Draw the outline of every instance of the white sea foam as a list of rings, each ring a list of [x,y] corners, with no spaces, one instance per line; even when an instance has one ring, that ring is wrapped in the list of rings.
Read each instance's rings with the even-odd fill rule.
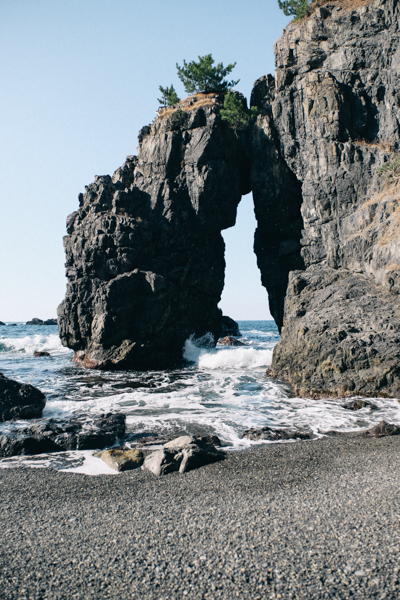
[[[45,336],[38,334],[31,336],[13,338],[0,338],[0,352],[14,352],[32,354],[36,351],[46,351],[52,353],[59,353],[61,352],[68,353],[72,352],[68,348],[64,348],[58,335],[56,334],[52,334]]]
[[[249,346],[248,347],[214,348],[213,349],[202,347],[201,342],[204,338],[197,340],[190,338],[185,342],[183,353],[184,358],[190,362],[195,362],[200,368],[215,370],[240,369],[257,369],[269,366],[272,360],[272,350],[266,349],[259,350]]]

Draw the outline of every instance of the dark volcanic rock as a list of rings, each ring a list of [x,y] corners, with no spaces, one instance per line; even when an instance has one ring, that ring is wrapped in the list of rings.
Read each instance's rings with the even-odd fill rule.
[[[38,318],[33,318],[32,320],[27,322],[26,325],[43,325],[44,323],[44,321]]]
[[[57,319],[54,318],[45,320],[44,321],[38,318],[33,318],[32,320],[27,322],[26,325],[57,325]]]
[[[88,367],[111,369],[115,368],[150,369],[168,368],[181,362],[184,342],[190,336],[200,337],[210,331],[216,342],[221,332],[220,312],[217,307],[224,284],[224,243],[220,231],[235,224],[236,211],[241,195],[249,191],[249,170],[243,144],[230,127],[221,120],[219,103],[213,97],[208,105],[196,108],[195,98],[185,110],[162,112],[153,125],[144,127],[140,133],[138,157],[128,157],[125,164],[111,176],[97,177],[79,198],[80,208],[68,218],[65,243],[68,284],[66,298],[59,308],[59,332],[63,344],[75,350],[77,360]]]
[[[0,321],[0,326],[6,326],[6,324],[4,322]]]
[[[247,346],[244,343],[231,336],[227,336],[222,338],[221,337],[218,341],[219,346],[220,345],[233,346]]]
[[[389,424],[383,421],[361,434],[364,437],[373,437],[377,438],[387,436],[400,435],[400,426],[392,424]]]
[[[40,390],[29,384],[22,384],[18,382],[2,376],[0,379],[0,421],[6,421],[22,419],[28,419],[41,417],[46,401],[44,394]]]
[[[118,413],[108,413],[92,420],[88,417],[84,416],[66,421],[49,420],[48,422],[37,422],[13,434],[0,436],[0,456],[28,455],[71,450],[78,450],[101,449],[114,444],[125,435],[125,415]]]
[[[359,410],[363,408],[368,408],[371,410],[378,410],[378,407],[373,403],[367,400],[359,399],[354,399],[342,405],[344,409],[353,410]]]
[[[49,357],[50,355],[50,353],[46,351],[35,351],[33,354],[34,357]]]
[[[378,173],[379,167],[393,159],[391,152],[400,150],[400,64],[399,11],[397,2],[383,0],[379,2],[328,3],[303,21],[291,23],[275,46],[276,78],[261,78],[255,86],[251,100],[261,111],[254,133],[252,178],[258,227],[255,246],[263,281],[270,293],[271,311],[281,329],[281,338],[274,351],[271,373],[292,383],[298,395],[336,395],[400,396],[400,228],[400,196],[398,187],[386,187]]]
[[[305,440],[313,439],[315,436],[310,432],[295,431],[283,429],[276,429],[266,426],[258,429],[252,428],[244,431],[241,438],[246,438],[255,441],[264,440],[275,441],[296,439]]]
[[[231,318],[227,316],[223,315],[221,319],[221,337],[229,336],[240,337],[241,335],[238,323]]]

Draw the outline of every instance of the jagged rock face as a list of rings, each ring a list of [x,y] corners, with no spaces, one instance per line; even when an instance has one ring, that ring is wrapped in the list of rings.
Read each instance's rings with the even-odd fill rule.
[[[258,166],[253,174],[259,190],[265,187],[265,193],[257,192],[260,213],[265,202],[279,202],[281,214],[294,201],[290,192],[274,192],[275,183],[288,166],[293,176],[293,189],[301,194],[302,233],[300,241],[305,270],[292,272],[285,300],[282,337],[274,352],[272,374],[290,380],[299,394],[335,394],[398,395],[400,391],[399,354],[400,348],[400,309],[399,305],[400,247],[399,243],[400,193],[399,188],[387,189],[378,175],[378,169],[400,145],[400,74],[399,4],[394,0],[376,0],[371,2],[327,3],[302,23],[292,23],[275,46],[277,70],[275,84],[265,78],[257,82],[252,101],[263,109],[254,136],[265,155],[276,152],[275,170],[279,177],[263,176],[269,185],[262,183]],[[259,264],[269,253],[259,251]]]
[[[184,342],[191,335],[198,337],[210,331],[217,340],[221,329],[221,315],[217,307],[224,284],[224,243],[220,231],[234,224],[241,195],[249,192],[248,169],[243,144],[228,126],[221,121],[218,102],[198,108],[193,107],[157,119],[153,125],[143,128],[140,134],[138,157],[129,157],[124,165],[111,176],[97,177],[79,198],[80,208],[67,219],[67,235],[64,239],[68,282],[66,298],[59,308],[59,331],[63,344],[75,350],[75,357],[89,367],[104,368],[158,369],[171,367],[181,361]]]

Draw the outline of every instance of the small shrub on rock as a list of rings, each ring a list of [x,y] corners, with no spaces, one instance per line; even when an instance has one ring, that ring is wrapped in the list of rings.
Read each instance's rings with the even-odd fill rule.
[[[383,166],[378,169],[378,175],[385,179],[387,183],[392,184],[398,185],[400,180],[400,153],[394,153],[392,156],[392,161],[386,162]]]
[[[188,114],[184,111],[179,109],[174,111],[167,120],[166,125],[166,129],[172,131],[180,129],[181,127],[185,125],[188,118]]]

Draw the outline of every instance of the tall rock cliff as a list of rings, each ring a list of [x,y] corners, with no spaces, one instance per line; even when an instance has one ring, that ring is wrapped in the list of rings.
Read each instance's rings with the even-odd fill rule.
[[[217,307],[224,283],[224,244],[220,231],[235,224],[236,209],[242,194],[253,191],[257,225],[255,248],[262,281],[269,294],[271,312],[283,334],[274,352],[270,375],[290,381],[299,395],[400,395],[400,188],[382,179],[378,170],[400,150],[400,3],[396,0],[317,0],[307,18],[289,25],[275,47],[276,75],[259,78],[254,87],[250,103],[258,108],[257,123],[238,135],[221,120],[219,98],[200,94],[182,103],[178,110],[165,110],[140,134],[138,157],[132,157],[110,177],[97,177],[80,198],[80,209],[69,217],[65,241],[68,283],[66,298],[58,310],[61,341],[76,351],[76,358],[89,367],[146,369],[171,367],[181,360],[183,343],[191,335],[220,334],[220,314]]]
[[[218,97],[202,95],[182,104],[179,110],[165,110],[151,126],[144,127],[139,136],[138,157],[131,156],[112,176],[98,176],[79,198],[80,208],[67,219],[67,235],[64,239],[68,283],[66,297],[59,309],[59,329],[62,343],[75,350],[75,358],[89,367],[104,368],[163,369],[181,362],[184,342],[190,335],[201,336],[209,332],[218,337],[221,325],[221,316],[217,307],[224,284],[224,245],[221,230],[234,225],[240,196],[249,191],[249,172],[242,142],[221,119]]]
[[[271,374],[289,380],[300,395],[331,394],[400,395],[400,236],[400,188],[385,184],[377,170],[400,148],[400,69],[399,4],[397,0],[342,0],[323,4],[301,23],[291,23],[275,46],[277,70],[275,80],[264,78],[256,82],[252,102],[262,108],[253,142],[258,154],[265,156],[265,168],[253,164],[253,185],[256,210],[262,217],[277,202],[275,225],[287,227],[284,211],[293,213],[294,203],[300,207],[302,222],[298,256],[305,262],[301,270],[291,270],[285,297],[282,336],[274,352]],[[292,174],[292,191],[284,192],[267,166],[271,152],[276,152],[275,165],[284,163]],[[268,250],[261,240],[255,245],[264,279],[268,280]],[[297,237],[293,234],[289,247],[295,254]],[[285,236],[280,242],[279,253],[285,252]],[[298,232],[298,222],[292,216],[293,232]]]

